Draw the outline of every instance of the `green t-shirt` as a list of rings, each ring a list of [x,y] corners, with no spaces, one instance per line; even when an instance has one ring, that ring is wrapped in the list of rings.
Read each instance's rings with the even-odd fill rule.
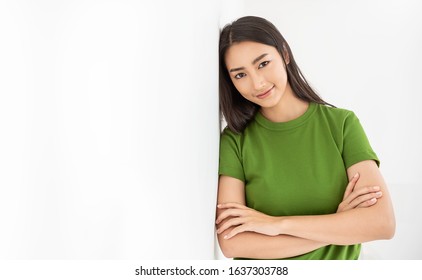
[[[378,157],[372,149],[365,133],[358,119],[353,112],[344,109],[334,108],[311,102],[306,112],[301,116],[289,122],[275,123],[270,121],[258,112],[253,120],[241,134],[235,134],[226,127],[221,136],[220,151],[219,174],[236,178],[244,181],[247,206],[272,216],[317,215],[335,213],[339,204],[342,200],[348,181],[346,170],[354,164],[364,160],[375,160],[379,166]],[[291,259],[357,259],[359,256],[361,244],[347,246],[329,245]]]

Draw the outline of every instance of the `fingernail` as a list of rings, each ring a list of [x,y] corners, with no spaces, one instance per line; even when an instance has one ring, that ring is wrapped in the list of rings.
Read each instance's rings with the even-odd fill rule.
[[[382,196],[382,192],[380,191],[378,192],[377,192],[374,194],[378,197],[381,197]]]
[[[380,190],[380,187],[379,186],[375,186],[374,185],[373,190],[376,191]]]
[[[226,235],[225,234],[224,239],[228,239],[228,235]]]
[[[359,177],[359,173],[356,173],[354,176],[355,179],[358,175]]]
[[[376,202],[377,199],[375,198],[373,198],[369,201],[374,202]]]
[[[219,204],[218,203],[217,208],[220,208],[221,206],[221,204]]]

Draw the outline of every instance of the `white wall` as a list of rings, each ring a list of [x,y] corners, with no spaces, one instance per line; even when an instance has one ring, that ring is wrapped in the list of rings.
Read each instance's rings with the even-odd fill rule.
[[[310,82],[325,100],[337,106],[353,110],[359,117],[374,148],[381,160],[381,170],[389,186],[395,208],[397,224],[396,236],[390,241],[378,241],[365,244],[362,258],[371,259],[422,259],[422,224],[420,219],[422,210],[419,206],[422,195],[422,184],[420,180],[422,151],[422,135],[421,130],[422,112],[419,108],[422,100],[422,86],[421,82],[422,68],[422,2],[415,0],[376,0],[368,1],[302,0],[298,1],[290,0],[245,0],[244,15],[254,15],[265,17],[276,25],[289,43],[299,65]]]
[[[62,1],[0,0],[0,259],[214,259],[214,225],[217,178],[219,128],[217,89],[218,61],[217,54],[221,1],[170,0],[152,1],[118,0],[102,1],[89,0]]]

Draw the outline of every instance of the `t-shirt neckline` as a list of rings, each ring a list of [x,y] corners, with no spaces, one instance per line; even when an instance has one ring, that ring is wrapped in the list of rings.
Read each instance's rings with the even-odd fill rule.
[[[297,118],[290,121],[284,122],[273,122],[264,117],[260,111],[258,111],[255,117],[256,122],[262,126],[268,129],[273,130],[286,130],[290,129],[295,128],[302,125],[308,121],[311,116],[315,111],[318,105],[314,102],[310,102],[308,107],[304,114],[303,114]]]

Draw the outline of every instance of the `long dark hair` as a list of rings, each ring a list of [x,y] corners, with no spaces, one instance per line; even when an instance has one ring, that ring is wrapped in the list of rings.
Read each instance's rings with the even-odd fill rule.
[[[225,62],[225,54],[229,47],[236,43],[247,41],[252,41],[272,46],[276,48],[280,54],[286,65],[288,81],[295,95],[301,100],[333,106],[326,102],[313,90],[304,77],[295,61],[292,53],[288,44],[276,27],[270,22],[263,18],[252,16],[247,16],[238,19],[230,24],[226,25],[222,30],[220,34],[219,49],[219,94],[220,110],[224,117],[230,130],[237,133],[241,133],[255,116],[260,106],[244,98],[237,90],[231,80]],[[287,64],[285,54],[287,57]]]

